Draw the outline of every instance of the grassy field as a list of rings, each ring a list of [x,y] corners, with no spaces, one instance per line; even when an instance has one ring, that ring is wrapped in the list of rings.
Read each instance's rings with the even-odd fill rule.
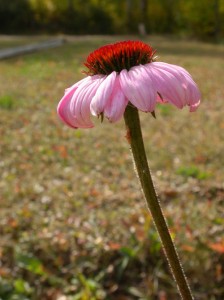
[[[88,130],[72,130],[61,123],[56,114],[56,107],[66,88],[82,77],[83,63],[88,53],[103,44],[121,39],[121,37],[95,37],[91,38],[72,38],[62,47],[0,62],[0,168],[1,172],[0,191],[0,299],[7,300],[135,300],[174,300],[179,299],[150,216],[146,208],[133,167],[128,145],[126,141],[124,123],[110,124],[105,120],[102,124],[96,119],[95,128]],[[145,40],[157,49],[158,60],[181,65],[192,74],[202,93],[202,103],[196,113],[189,113],[187,109],[180,111],[169,105],[158,105],[156,110],[157,120],[149,114],[141,113],[141,117],[148,158],[159,196],[175,242],[194,293],[197,300],[224,300],[224,217],[223,212],[224,190],[224,125],[223,112],[224,90],[223,86],[224,46],[160,37],[149,37]],[[7,45],[20,45],[19,41],[6,41]],[[6,47],[5,41],[0,39],[0,48]]]

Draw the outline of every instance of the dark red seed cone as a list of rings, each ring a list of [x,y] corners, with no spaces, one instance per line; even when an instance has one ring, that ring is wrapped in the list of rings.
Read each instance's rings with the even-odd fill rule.
[[[108,45],[101,47],[93,52],[88,56],[86,61],[84,64],[88,69],[87,74],[90,75],[102,74],[107,75],[115,71],[119,73],[124,69],[129,70],[131,67],[142,64],[143,65],[152,62],[155,52],[152,47],[140,41],[124,41],[113,44]]]

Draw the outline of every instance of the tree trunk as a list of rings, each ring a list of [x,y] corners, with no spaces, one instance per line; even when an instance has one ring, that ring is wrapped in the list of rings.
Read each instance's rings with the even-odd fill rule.
[[[67,0],[67,7],[69,12],[71,10],[72,12],[73,8],[73,0]]]
[[[148,1],[149,0],[142,0],[140,1],[141,13],[141,17],[144,24],[146,23],[147,17]]]
[[[132,10],[132,0],[126,0],[126,21],[127,31],[130,32],[131,26],[130,27],[132,20],[131,21]]]
[[[220,1],[218,0],[214,0],[214,16],[215,20],[214,29],[214,36],[216,41],[220,40],[219,39],[220,27]]]
[[[147,22],[147,14],[148,4],[148,0],[141,0],[140,3],[140,9],[141,15],[140,13],[141,18],[140,22],[138,26],[139,30],[139,34],[143,36],[147,34],[146,26]]]

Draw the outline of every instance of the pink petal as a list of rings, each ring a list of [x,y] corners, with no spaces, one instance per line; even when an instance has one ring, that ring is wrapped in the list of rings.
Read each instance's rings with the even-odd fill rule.
[[[102,76],[96,75],[94,76],[89,76],[87,81],[86,79],[86,81],[79,85],[72,98],[70,102],[70,111],[74,118],[74,121],[77,127],[82,128],[90,128],[94,126],[90,118],[90,104],[98,88],[102,81]]]
[[[145,65],[146,69],[149,73],[154,82],[156,88],[159,95],[161,95],[163,102],[169,102],[181,109],[186,105],[190,105],[190,111],[194,111],[198,106],[200,102],[200,93],[195,82],[193,80],[189,73],[184,69],[178,66],[165,63],[161,62],[156,62]],[[161,103],[161,98],[160,100],[158,96],[157,100]]]
[[[184,85],[186,93],[186,102],[189,107],[190,105],[190,110],[191,112],[195,111],[198,107],[200,103],[201,94],[196,84],[191,76],[186,70],[182,68],[177,66],[179,70],[180,71],[184,81],[185,81],[185,85]]]
[[[110,74],[104,77],[104,79],[97,90],[95,95],[92,100],[90,106],[90,108],[92,115],[99,116],[104,110],[107,104],[110,99],[114,88],[115,80],[117,75],[115,71]]]
[[[199,90],[196,84],[190,74],[183,68],[179,66],[166,64],[167,63],[160,63],[160,65],[164,68],[168,69],[170,66],[172,67],[174,72],[176,72],[176,77],[181,76],[183,81],[182,86],[184,88],[185,92],[185,104],[189,105],[190,107],[190,111],[192,111],[196,110],[200,103],[200,99],[201,95]]]
[[[155,63],[151,63],[147,65],[145,65],[145,67],[153,80],[155,88],[163,100],[164,101],[166,101],[170,102],[175,105],[179,108],[183,108],[184,104],[183,101],[185,97],[185,95],[184,91],[181,86],[181,84],[177,79],[172,73],[162,69],[156,68]]]
[[[155,106],[156,102],[156,97],[157,97],[155,88],[154,88],[152,79],[143,66],[139,65],[130,69],[129,71],[125,70],[122,70],[119,76],[122,90],[129,101],[136,107],[141,110],[145,112],[150,112],[154,111]]]
[[[57,112],[60,118],[64,123],[73,128],[77,128],[77,127],[74,122],[74,119],[71,113],[69,106],[70,106],[70,102],[74,93],[77,89],[80,83],[88,79],[86,78],[78,82],[69,88],[65,90],[65,94],[64,95],[60,101],[57,107]]]
[[[121,89],[120,83],[119,80],[118,75],[115,80],[114,86],[110,99],[107,103],[104,110],[104,114],[111,122],[115,122],[119,120],[123,115],[126,107],[128,103],[128,100],[125,96]]]
[[[101,76],[89,76],[73,85],[73,86],[67,89],[64,96],[59,103],[57,110],[58,114],[64,123],[71,127],[76,128],[87,128],[94,127],[90,119],[90,103],[98,85],[102,81]]]

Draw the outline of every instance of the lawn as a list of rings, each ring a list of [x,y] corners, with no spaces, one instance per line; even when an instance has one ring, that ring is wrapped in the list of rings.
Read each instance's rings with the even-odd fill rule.
[[[82,78],[83,64],[88,53],[103,44],[122,39],[121,37],[91,37],[85,38],[70,38],[64,46],[0,62],[0,165],[1,171],[0,192],[0,300],[135,300],[174,300],[179,299],[150,216],[146,208],[133,167],[123,121],[112,125],[106,120],[101,124],[97,118],[94,129],[72,130],[61,123],[56,114],[56,107],[66,88]],[[202,93],[202,103],[196,113],[189,113],[187,108],[180,111],[170,105],[157,105],[156,120],[150,114],[140,113],[149,162],[159,197],[196,300],[224,300],[224,217],[223,212],[224,190],[224,127],[223,110],[224,90],[223,86],[224,46],[208,44],[165,37],[152,36],[144,39],[157,49],[158,60],[180,65],[188,70],[198,84]],[[7,41],[7,45],[18,45],[19,41]],[[0,48],[5,46],[0,38]],[[24,38],[23,43],[29,42]]]

